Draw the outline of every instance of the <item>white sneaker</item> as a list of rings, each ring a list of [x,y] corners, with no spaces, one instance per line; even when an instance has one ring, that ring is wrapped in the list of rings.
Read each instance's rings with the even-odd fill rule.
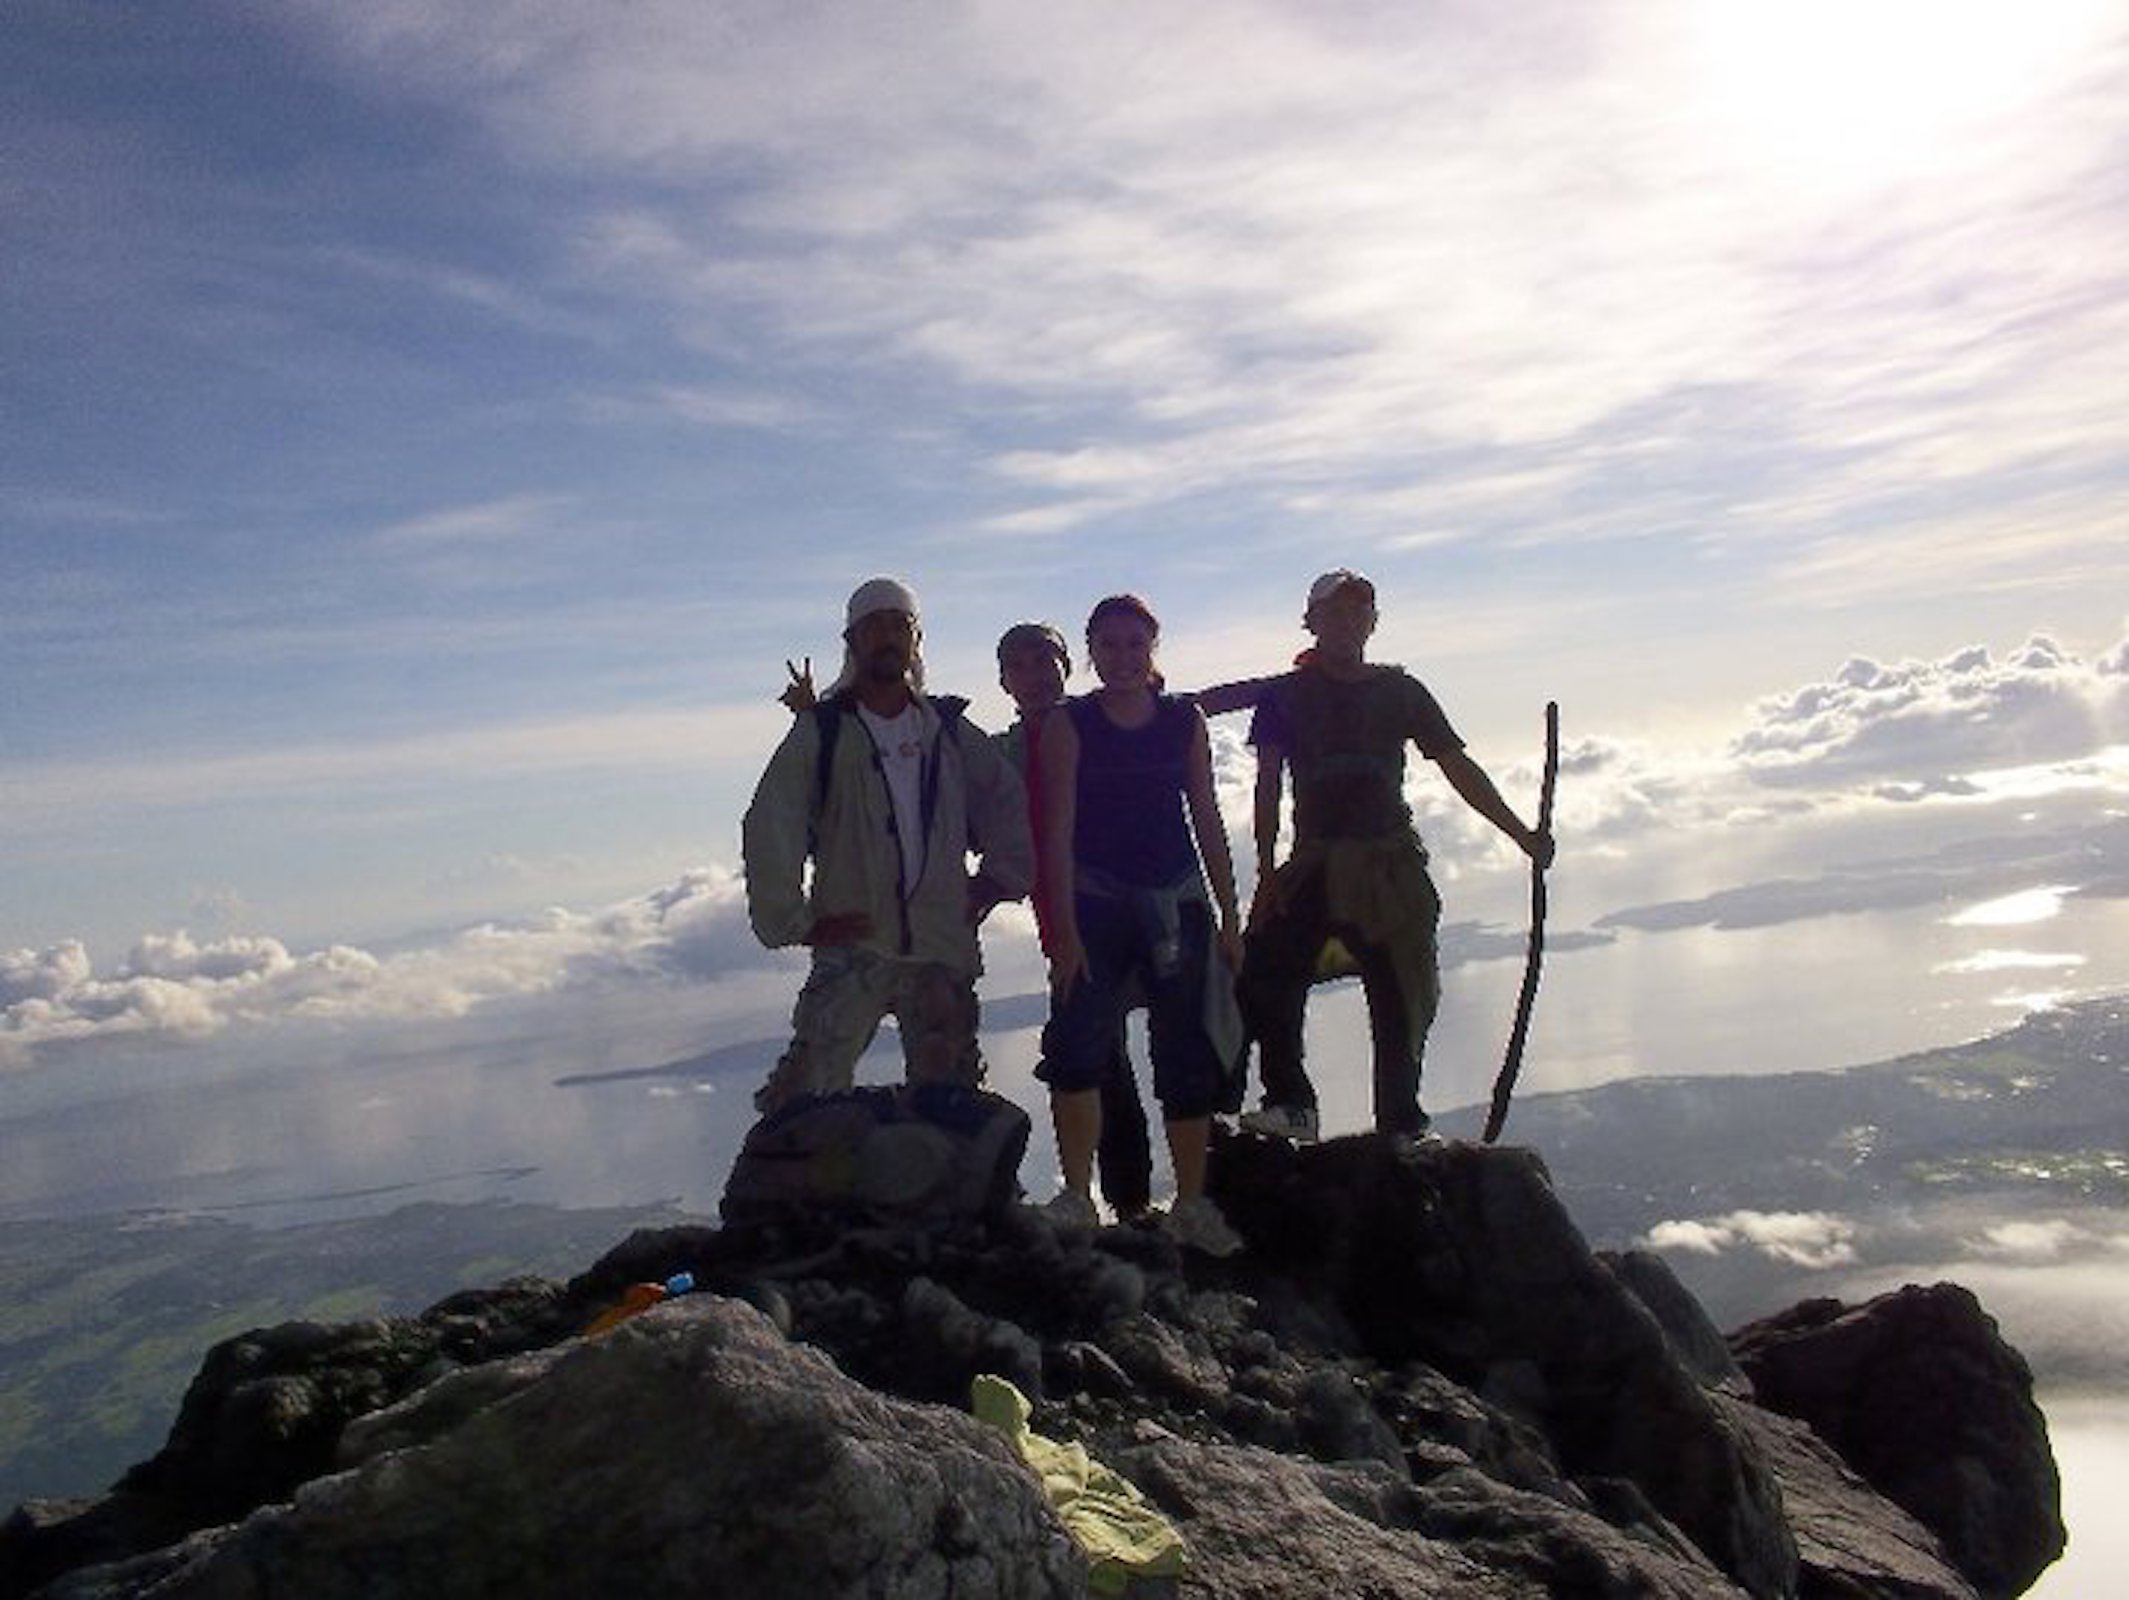
[[[1039,1209],[1046,1218],[1060,1227],[1092,1229],[1099,1227],[1099,1215],[1090,1197],[1066,1187]]]
[[[1394,1133],[1385,1136],[1393,1155],[1403,1163],[1412,1164],[1419,1160],[1422,1152],[1443,1147],[1446,1142],[1443,1137],[1431,1129],[1430,1121],[1422,1115],[1422,1126],[1415,1131]]]
[[[1240,1125],[1245,1131],[1291,1140],[1298,1143],[1314,1143],[1320,1138],[1318,1109],[1313,1106],[1284,1106],[1267,1103],[1256,1110],[1244,1113],[1240,1119]]]
[[[1202,1195],[1174,1201],[1165,1216],[1163,1226],[1182,1247],[1216,1257],[1232,1256],[1243,1249],[1243,1241],[1226,1220],[1213,1201]]]

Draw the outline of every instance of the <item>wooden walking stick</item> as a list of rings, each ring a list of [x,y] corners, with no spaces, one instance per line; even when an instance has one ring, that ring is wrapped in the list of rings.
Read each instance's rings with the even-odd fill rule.
[[[1533,860],[1530,927],[1525,968],[1512,1027],[1503,1062],[1493,1090],[1490,1110],[1483,1132],[1484,1143],[1495,1143],[1504,1125],[1516,1079],[1519,1074],[1541,970],[1547,898],[1544,867]],[[1537,827],[1540,834],[1550,831],[1558,766],[1559,716],[1557,702],[1548,702],[1545,711],[1545,751]]]

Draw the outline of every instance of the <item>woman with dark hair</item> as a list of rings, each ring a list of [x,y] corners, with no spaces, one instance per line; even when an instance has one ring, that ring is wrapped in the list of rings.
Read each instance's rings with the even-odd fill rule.
[[[1231,1254],[1241,1243],[1204,1191],[1211,1114],[1220,1103],[1228,1066],[1208,1024],[1208,986],[1227,983],[1240,955],[1241,931],[1230,851],[1213,789],[1205,716],[1193,704],[1167,696],[1153,660],[1160,624],[1136,595],[1101,600],[1089,617],[1085,638],[1101,687],[1052,719],[1043,739],[1041,856],[1049,899],[1053,998],[1040,1075],[1048,1083],[1065,1188],[1047,1208],[1065,1221],[1090,1225],[1097,1219],[1091,1195],[1093,1157],[1102,1127],[1100,1088],[1134,987],[1147,997],[1155,1094],[1161,1103],[1177,1193],[1164,1223],[1183,1245],[1214,1254]]]

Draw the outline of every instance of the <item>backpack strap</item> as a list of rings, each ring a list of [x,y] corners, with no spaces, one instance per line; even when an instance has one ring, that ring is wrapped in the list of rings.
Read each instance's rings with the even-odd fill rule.
[[[836,747],[842,730],[846,707],[843,694],[833,694],[816,702],[812,710],[818,732],[818,742],[815,779],[809,834],[816,824],[824,807],[830,783]]]
[[[824,807],[830,783],[836,748],[849,707],[846,694],[837,693],[820,700],[812,708],[819,734],[813,807],[816,819]],[[968,702],[965,697],[946,695],[937,696],[925,695],[925,699],[939,719],[943,735],[953,738],[958,748]],[[925,809],[928,815],[935,792],[938,765],[935,761],[932,772],[933,789],[926,797]]]
[[[959,696],[926,696],[926,700],[940,720],[942,745],[949,738],[960,748],[960,727],[969,701]],[[940,774],[944,765],[943,756],[930,762],[920,806],[923,823],[928,835],[935,813]]]

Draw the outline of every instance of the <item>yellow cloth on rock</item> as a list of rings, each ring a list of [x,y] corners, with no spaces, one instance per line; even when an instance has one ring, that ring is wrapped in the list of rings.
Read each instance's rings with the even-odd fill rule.
[[[1080,1444],[1050,1440],[1029,1429],[1030,1403],[1011,1381],[986,1373],[973,1379],[971,1405],[975,1418],[1007,1436],[1040,1479],[1046,1498],[1091,1563],[1090,1587],[1098,1594],[1121,1595],[1132,1578],[1175,1576],[1184,1570],[1188,1559],[1181,1535],[1128,1480],[1090,1457]]]

